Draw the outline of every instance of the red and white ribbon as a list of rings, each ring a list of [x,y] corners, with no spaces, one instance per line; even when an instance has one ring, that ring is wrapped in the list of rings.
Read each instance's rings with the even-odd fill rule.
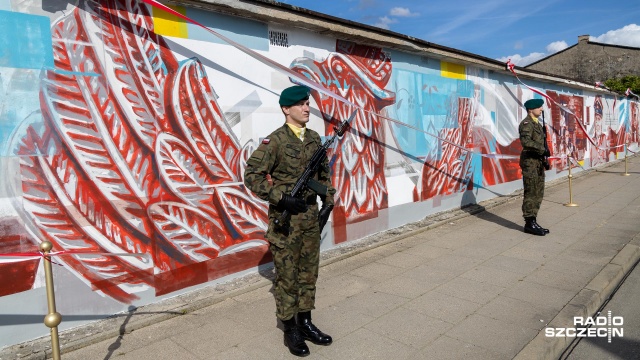
[[[85,255],[108,256],[129,256],[140,257],[149,256],[149,254],[143,253],[114,253],[96,252],[77,250],[64,250],[60,251],[54,251],[46,253],[40,251],[28,252],[6,253],[0,253],[0,258],[20,258],[18,259],[8,259],[8,261],[0,260],[0,262],[10,262],[25,261],[40,258],[45,258],[46,260],[50,260],[50,258],[65,255]]]
[[[549,102],[554,104],[564,111],[574,116],[578,121],[576,121],[585,135],[592,144],[597,147],[595,142],[588,134],[581,122],[582,119],[580,118],[574,113],[569,109],[563,105],[558,103],[553,99],[543,92],[526,84],[520,79],[515,71],[515,65],[508,59],[507,64],[506,62],[507,69],[511,71],[512,73],[521,84],[532,91],[546,98]]]

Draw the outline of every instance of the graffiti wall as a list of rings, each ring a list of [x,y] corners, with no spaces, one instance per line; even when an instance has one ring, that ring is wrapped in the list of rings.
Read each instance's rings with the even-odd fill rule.
[[[172,8],[230,40],[137,0],[81,1],[0,1],[0,167],[0,299],[0,347],[47,334],[41,319],[46,310],[41,259],[5,255],[37,252],[40,242],[49,241],[57,253],[54,266],[58,311],[67,317],[60,327],[64,329],[252,271],[271,261],[264,235],[267,225],[267,205],[243,186],[245,162],[260,141],[285,120],[277,104],[280,91],[303,79],[339,96],[313,90],[311,127],[326,138],[334,134],[333,126],[355,113],[350,129],[329,152],[333,183],[337,190],[335,211],[321,238],[323,250],[439,212],[517,190],[522,186],[517,156],[521,149],[516,128],[525,115],[522,102],[540,96],[510,75],[325,36],[312,32],[182,7]],[[546,94],[545,117],[553,159],[549,180],[564,175],[571,157],[584,168],[617,159],[627,142],[637,149],[640,112],[637,101],[534,81],[526,82]],[[289,68],[289,75],[272,64]]]

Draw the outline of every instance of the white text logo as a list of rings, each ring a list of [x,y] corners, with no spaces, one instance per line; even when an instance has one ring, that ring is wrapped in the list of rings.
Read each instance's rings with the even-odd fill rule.
[[[545,328],[545,336],[550,337],[605,337],[608,339],[608,343],[611,343],[612,337],[623,337],[623,328],[622,328],[624,321],[622,316],[611,316],[611,311],[608,311],[607,316],[587,317],[574,317],[574,328]]]

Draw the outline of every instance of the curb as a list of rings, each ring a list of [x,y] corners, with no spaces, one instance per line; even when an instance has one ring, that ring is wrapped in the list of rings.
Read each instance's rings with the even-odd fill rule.
[[[640,260],[640,245],[627,244],[592,280],[589,284],[576,295],[545,328],[561,328],[574,327],[573,318],[594,316],[599,309],[609,298],[620,283]],[[514,360],[557,360],[571,344],[575,338],[567,337],[546,337],[544,331],[542,331],[517,354]]]
[[[68,353],[81,348],[126,334],[139,329],[219,303],[225,300],[272,284],[272,280],[261,275],[260,266],[257,273],[253,273],[233,279],[226,283],[209,286],[154,303],[141,306],[132,311],[116,314],[110,317],[60,332],[59,337],[61,354]],[[430,215],[422,220],[374,234],[325,251],[321,253],[320,268],[382,246],[387,245],[472,215],[521,199],[523,194],[521,189],[507,195],[500,196],[468,206]],[[629,263],[627,257],[619,258],[628,246],[636,247],[631,254],[635,261],[640,258],[640,246],[628,245],[591,281],[556,317],[549,325],[555,324],[556,319],[560,320],[567,307],[573,306],[585,310],[593,308],[592,315],[602,302],[596,305],[594,296],[603,292],[586,289],[608,269],[616,273],[609,281],[599,280],[608,284],[609,293],[605,296],[598,296],[597,299],[605,299],[635,262]],[[44,336],[39,338],[0,349],[0,360],[7,359],[36,360],[51,358],[51,345],[49,336]],[[540,341],[541,332],[514,359],[522,360],[535,359],[556,359],[570,343],[557,344],[553,346],[558,355],[554,357],[531,357],[538,351],[550,352],[543,337]],[[606,168],[620,164],[625,159],[619,159],[595,168],[591,168],[572,174],[574,180]],[[568,182],[568,177],[562,177],[546,183],[545,188],[549,189]],[[572,304],[582,298],[590,299],[587,308],[584,301]],[[266,265],[262,269],[272,269],[272,265]],[[571,313],[570,319],[581,314]]]

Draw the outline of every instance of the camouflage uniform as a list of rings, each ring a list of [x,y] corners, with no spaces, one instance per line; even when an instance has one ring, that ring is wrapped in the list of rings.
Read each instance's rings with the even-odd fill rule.
[[[307,128],[303,141],[296,137],[285,123],[268,136],[252,154],[246,165],[244,184],[260,198],[269,202],[269,226],[265,236],[269,242],[276,272],[275,286],[276,312],[277,317],[282,320],[290,319],[298,312],[304,312],[314,309],[316,286],[319,264],[320,233],[318,215],[317,195],[309,190],[304,197],[308,207],[308,211],[291,216],[290,223],[291,231],[287,234],[275,228],[274,220],[280,217],[282,210],[277,206],[283,194],[290,194],[297,180],[301,176],[315,151],[321,144],[319,133]],[[315,176],[316,180],[328,187],[327,195],[323,201],[323,205],[333,205],[335,191],[330,182],[330,170],[327,159]],[[271,176],[272,184],[267,180],[267,175]]]
[[[519,125],[519,131],[520,139],[523,149],[521,154],[519,163],[522,170],[524,192],[524,196],[522,210],[524,218],[532,217],[536,217],[542,201],[544,193],[545,181],[545,170],[543,164],[543,156],[545,152],[543,128],[541,124],[534,122],[531,116],[527,116]]]

